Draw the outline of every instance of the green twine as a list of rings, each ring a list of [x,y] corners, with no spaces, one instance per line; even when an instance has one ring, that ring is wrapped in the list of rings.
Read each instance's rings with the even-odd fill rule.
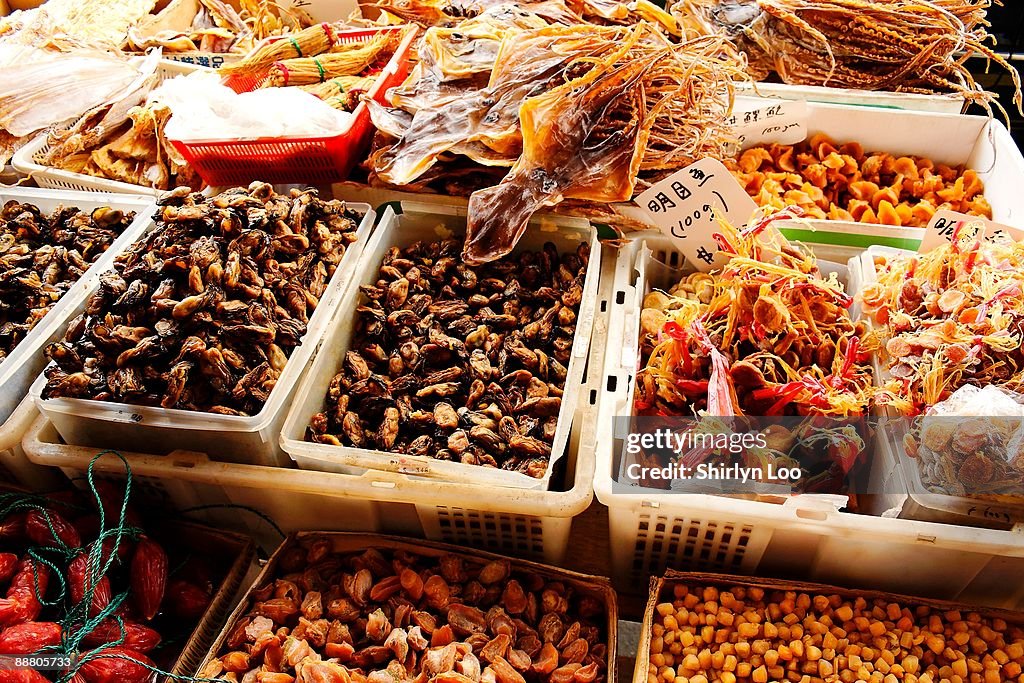
[[[300,47],[298,43],[294,37],[289,37],[288,39],[294,48],[297,53],[298,57],[302,57],[304,56]]]
[[[320,82],[324,82],[325,78],[325,70],[318,58],[313,58],[313,62],[317,67],[319,74],[319,78]]]

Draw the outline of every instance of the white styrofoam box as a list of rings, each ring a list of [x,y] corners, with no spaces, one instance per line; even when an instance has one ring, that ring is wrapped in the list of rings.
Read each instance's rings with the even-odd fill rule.
[[[639,592],[647,587],[647,577],[670,567],[675,569],[791,577],[1012,608],[1024,607],[1024,585],[1016,579],[1024,569],[1024,529],[1000,531],[840,512],[843,497],[799,495],[777,504],[710,495],[653,492],[617,483],[612,478],[622,443],[614,437],[614,417],[630,415],[634,380],[640,358],[636,344],[642,299],[652,286],[665,287],[669,282],[649,282],[638,277],[637,264],[644,248],[650,249],[657,260],[679,267],[683,257],[660,232],[635,234],[620,250],[612,295],[603,393],[599,409],[594,493],[609,509],[609,525],[614,579],[621,590]],[[859,248],[814,245],[815,252],[822,258],[837,260],[854,257]]]
[[[62,206],[89,211],[102,207],[111,207],[136,214],[132,223],[32,329],[0,364],[0,462],[0,466],[25,485],[46,483],[46,477],[24,462],[18,444],[34,407],[19,408],[29,392],[30,386],[46,364],[43,348],[60,336],[66,323],[84,303],[100,274],[108,268],[118,254],[135,242],[144,233],[154,207],[152,199],[133,196],[60,191],[45,189],[0,186],[0,206],[12,200],[35,205],[48,214]]]
[[[133,486],[147,498],[175,509],[222,505],[251,507],[272,518],[285,532],[304,530],[348,530],[411,535],[560,564],[568,551],[572,520],[592,503],[598,393],[603,383],[603,363],[608,329],[605,305],[594,321],[590,360],[586,369],[582,417],[570,440],[564,485],[547,492],[478,484],[446,484],[396,473],[371,470],[356,475],[212,462],[206,454],[179,451],[163,457],[126,451],[120,453],[131,470]],[[99,449],[65,445],[44,415],[34,423],[22,442],[29,461],[60,470],[80,485]],[[246,529],[266,545],[272,546],[281,540],[262,520],[239,509],[206,509],[202,514],[212,524]],[[93,464],[96,477],[125,479],[125,462],[106,454]],[[610,296],[614,259],[604,259],[598,299],[607,303]]]
[[[278,438],[288,405],[302,376],[315,355],[332,314],[338,304],[372,230],[376,214],[369,206],[349,203],[349,208],[364,215],[357,231],[358,240],[350,245],[331,278],[320,302],[310,319],[301,344],[293,350],[264,407],[258,414],[246,417],[72,398],[41,399],[46,377],[39,376],[31,388],[31,395],[43,413],[53,422],[61,436],[69,443],[90,447],[134,450],[141,444],[153,444],[150,448],[159,454],[177,450],[202,450],[228,461],[280,466],[289,466],[289,459],[280,448]],[[156,228],[156,223],[150,220],[147,231]],[[89,289],[90,294],[98,284],[96,280]],[[84,308],[84,298],[76,310]]]
[[[963,96],[951,93],[945,94],[933,94],[907,93],[837,88],[825,86],[810,86],[769,83],[756,83],[738,82],[735,87],[740,95],[776,99],[799,100],[815,103],[836,104],[877,108],[955,114],[960,114],[966,103]]]
[[[347,473],[359,473],[366,469],[379,469],[460,482],[469,482],[534,489],[546,489],[553,469],[564,453],[581,388],[580,384],[591,334],[601,258],[601,248],[594,229],[586,220],[538,215],[520,241],[515,252],[541,249],[546,241],[554,243],[561,253],[574,252],[581,242],[589,243],[591,251],[564,390],[549,464],[544,477],[539,479],[517,472],[439,460],[424,456],[403,455],[368,449],[339,446],[305,441],[305,435],[312,416],[322,411],[330,382],[342,366],[346,354],[351,348],[354,333],[353,314],[361,299],[359,285],[376,283],[384,254],[393,246],[405,247],[422,240],[430,241],[465,233],[466,210],[461,207],[410,203],[402,205],[403,214],[398,215],[390,206],[385,210],[371,242],[367,245],[347,292],[327,333],[323,351],[318,355],[297,394],[285,422],[281,438],[282,446],[300,468]]]
[[[11,160],[11,165],[20,173],[33,179],[40,187],[53,189],[113,193],[154,197],[159,196],[163,191],[149,187],[137,185],[45,166],[42,162],[49,151],[47,130],[38,135],[16,152]],[[156,73],[161,81],[205,69],[204,67],[163,59],[158,64]]]
[[[887,466],[876,468],[870,490],[884,492],[874,503],[884,502],[885,507],[877,512],[913,519],[963,524],[970,526],[990,526],[996,528],[1005,528],[1024,522],[1024,503],[1002,502],[981,498],[959,497],[929,492],[922,481],[917,460],[908,456],[902,445],[902,438],[907,426],[895,419],[893,427],[886,435],[880,435],[877,450]],[[877,256],[893,257],[903,255],[914,255],[913,251],[872,245],[858,258],[851,260],[850,267],[859,269],[859,279],[865,285],[877,282],[877,272],[874,260]],[[875,356],[876,381],[881,382],[888,378],[880,353]],[[885,415],[895,418],[898,414],[890,408]]]

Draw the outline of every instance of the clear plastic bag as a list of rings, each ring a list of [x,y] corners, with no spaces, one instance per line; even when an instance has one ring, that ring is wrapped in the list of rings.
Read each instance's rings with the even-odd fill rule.
[[[165,131],[168,138],[185,141],[221,140],[272,137],[305,137],[339,135],[349,124],[351,113],[334,109],[315,96],[297,88],[268,88],[240,94],[223,85],[217,75],[198,72],[187,76],[167,80],[151,94],[149,100],[167,105],[173,113]]]

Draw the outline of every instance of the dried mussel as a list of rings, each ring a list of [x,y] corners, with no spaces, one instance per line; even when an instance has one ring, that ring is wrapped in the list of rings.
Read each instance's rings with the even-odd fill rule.
[[[82,315],[71,322],[63,340],[48,347],[47,355],[54,362],[47,370],[43,398],[70,397],[248,416],[260,412],[293,350],[300,344],[308,324],[349,244],[355,242],[358,217],[340,201],[323,201],[312,188],[279,196],[267,183],[254,183],[247,188],[234,188],[211,198],[182,188],[165,196],[155,217],[158,226],[116,260],[115,268],[105,273]]]
[[[59,206],[48,215],[36,206],[11,200],[0,209],[0,360],[4,359],[85,272],[131,224],[136,214],[107,207],[96,208],[90,212],[71,207]]]
[[[370,549],[362,553],[333,553],[330,541],[313,537],[283,551],[279,561],[282,574],[253,591],[250,610],[229,627],[219,653],[199,672],[202,677],[241,681],[295,681],[299,683],[388,683],[420,681],[424,683],[599,683],[608,677],[607,610],[600,593],[566,581],[549,579],[538,573],[518,571],[508,560],[483,561],[455,555],[425,556],[402,550]]]
[[[390,249],[384,257],[376,283],[362,286],[363,303],[357,310],[357,331],[342,368],[330,384],[323,411],[312,418],[307,438],[322,443],[374,449],[518,471],[537,478],[544,476],[551,453],[589,257],[589,245],[581,243],[575,252],[561,253],[549,242],[541,252],[523,252],[480,266],[467,266],[460,257],[461,243],[454,239]]]

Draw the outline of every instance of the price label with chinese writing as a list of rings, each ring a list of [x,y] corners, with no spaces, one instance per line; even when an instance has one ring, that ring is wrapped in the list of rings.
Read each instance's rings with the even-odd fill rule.
[[[732,128],[737,137],[741,147],[768,143],[793,144],[803,141],[808,135],[809,106],[805,101],[785,101],[749,111],[736,112],[726,119],[726,123]]]
[[[727,260],[726,254],[722,253],[713,237],[721,228],[715,217],[719,215],[738,229],[749,221],[757,206],[727,168],[718,160],[706,158],[688,166],[656,184],[638,196],[635,200],[648,215],[651,222],[672,238],[689,263],[705,273],[720,268]]]
[[[962,225],[970,226],[973,222],[983,224],[986,238],[992,238],[1002,234],[1007,235],[1014,241],[1024,240],[1024,230],[1004,225],[979,217],[943,209],[936,211],[928,225],[923,239],[919,248],[919,253],[925,253],[943,244],[952,242],[953,236],[957,229]]]

